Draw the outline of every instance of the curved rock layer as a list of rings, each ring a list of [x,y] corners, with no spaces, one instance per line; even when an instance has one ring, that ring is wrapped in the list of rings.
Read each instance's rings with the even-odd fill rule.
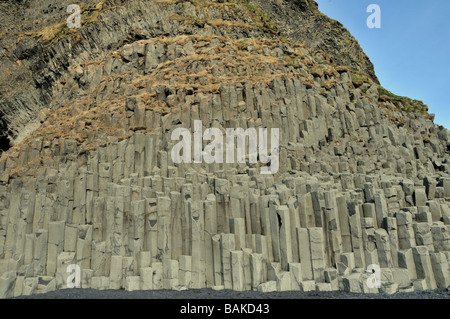
[[[362,80],[349,68],[335,64],[328,54],[285,39],[271,38],[266,31],[256,31],[267,36],[239,36],[247,21],[221,19],[203,25],[204,34],[154,36],[148,39],[132,39],[90,59],[86,57],[70,65],[53,86],[51,103],[39,113],[39,128],[2,155],[0,162],[0,298],[40,293],[70,287],[70,271],[79,266],[81,287],[100,289],[194,289],[208,287],[220,289],[272,291],[297,290],[310,291],[393,292],[443,288],[450,286],[450,194],[449,131],[432,123],[432,116],[402,111],[398,104],[380,95],[381,87],[369,79]],[[200,120],[203,130],[216,127],[226,135],[226,129],[279,129],[279,169],[273,174],[262,174],[263,169],[274,165],[259,158],[256,163],[251,160],[253,154],[248,151],[242,163],[173,163],[172,151],[179,140],[171,140],[175,129],[185,129],[195,135]],[[380,288],[371,285],[371,265],[380,268]],[[167,5],[187,9],[196,7],[181,3]],[[204,151],[210,142],[205,139],[201,143]],[[223,30],[219,35],[206,30]]]
[[[84,62],[100,59],[125,44],[141,39],[149,39],[159,36],[173,36],[198,34],[217,35],[234,39],[243,38],[277,38],[281,31],[292,40],[304,43],[313,50],[322,49],[335,56],[338,64],[350,66],[354,70],[366,72],[376,83],[373,66],[356,41],[342,26],[320,13],[314,1],[288,1],[289,5],[283,4],[281,8],[279,2],[274,0],[261,2],[265,10],[247,0],[218,1],[194,0],[189,1],[173,0],[135,0],[131,1],[113,0],[86,0],[81,5],[82,29],[70,29],[66,26],[67,8],[73,1],[28,0],[18,1],[0,1],[0,119],[0,135],[8,138],[13,146],[35,130],[40,123],[36,120],[41,109],[46,108],[54,99],[52,94],[54,86],[68,71],[71,66]],[[4,145],[0,145],[1,151],[10,148],[6,139]],[[292,32],[287,23],[295,30],[306,29],[304,33]],[[319,33],[313,31],[324,29]]]

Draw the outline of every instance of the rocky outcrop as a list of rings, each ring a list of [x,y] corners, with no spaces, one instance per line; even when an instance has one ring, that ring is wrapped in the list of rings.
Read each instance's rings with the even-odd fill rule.
[[[267,21],[262,25],[251,12],[239,16],[232,4],[219,2],[205,7],[185,3],[136,2],[105,11],[98,24],[91,25],[90,32],[80,30],[79,53],[67,59],[69,66],[54,65],[62,70],[51,88],[49,104],[39,112],[39,127],[0,157],[0,297],[26,295],[67,288],[70,270],[79,267],[81,287],[100,289],[192,289],[203,288],[268,291],[300,290],[368,292],[402,292],[449,287],[450,237],[450,194],[449,131],[434,124],[431,115],[402,111],[402,105],[389,98],[374,80],[357,78],[350,68],[335,64],[327,53],[310,50],[306,45],[274,37]],[[241,161],[175,162],[173,132],[181,127],[194,135],[201,120],[201,132],[214,127],[225,134],[226,129],[279,129],[279,168],[272,174],[262,173],[275,163],[250,159],[255,155],[248,151]],[[112,20],[136,15],[139,9],[143,11],[142,30],[131,35]],[[380,287],[371,287],[367,270],[372,264],[380,267]],[[54,44],[63,52],[73,40],[61,39]],[[107,37],[101,25],[118,28]],[[203,156],[207,155],[208,138],[200,144]],[[202,21],[186,18],[203,13]],[[149,26],[159,22],[151,19],[161,19],[160,28]],[[104,50],[107,41],[115,43]]]
[[[374,66],[356,40],[340,22],[332,19],[321,13],[318,9],[317,3],[313,0],[295,0],[287,1],[279,0],[273,1],[255,0],[264,10],[270,14],[279,25],[281,30],[284,35],[293,40],[304,44],[313,51],[320,50],[324,51],[333,56],[337,64],[345,66],[349,66],[352,70],[360,71],[368,75],[374,82],[379,83],[374,70]]]
[[[22,21],[26,24],[22,29],[4,30],[1,53],[5,56],[0,79],[2,84],[0,90],[3,96],[0,102],[0,114],[4,127],[3,132],[12,140],[12,144],[19,142],[38,126],[37,119],[40,110],[48,107],[52,100],[52,91],[55,84],[68,70],[69,66],[98,59],[103,55],[116,49],[126,43],[145,38],[151,38],[162,35],[173,36],[184,34],[211,34],[235,37],[263,37],[264,33],[248,24],[250,16],[236,14],[242,8],[238,5],[211,7],[196,7],[189,2],[167,1],[139,1],[133,2],[107,1],[103,0],[99,2],[88,2],[89,6],[85,5],[82,12],[83,27],[78,30],[70,30],[66,25],[65,20],[68,15],[65,11],[66,6],[62,3],[56,7],[51,2],[27,1],[25,6],[16,8],[25,17]],[[38,24],[38,30],[33,21],[41,21],[41,16],[49,20]],[[228,24],[223,21],[231,20],[236,22]],[[213,23],[205,25],[208,20]]]
[[[260,9],[257,5],[242,1],[230,3],[220,3],[210,2],[209,6],[202,5],[200,0],[194,1],[194,5],[187,1],[136,1],[132,2],[115,0],[85,1],[82,7],[82,15],[83,27],[79,30],[70,30],[65,23],[68,16],[66,9],[71,2],[67,1],[56,4],[51,1],[26,0],[21,2],[13,1],[1,1],[0,20],[0,56],[3,56],[0,77],[0,129],[3,137],[9,139],[12,145],[18,143],[39,126],[38,115],[41,109],[48,107],[52,100],[52,91],[55,84],[68,70],[69,66],[97,59],[107,52],[111,52],[126,43],[141,39],[147,39],[157,36],[174,36],[184,34],[213,34],[234,38],[277,37],[281,31],[294,41],[305,44],[314,51],[320,49],[334,56],[337,64],[349,66],[355,70],[366,72],[376,83],[373,66],[356,41],[339,23],[326,17],[317,10],[317,4],[313,1],[264,1],[258,2],[268,13]],[[7,139],[1,149],[9,148]]]

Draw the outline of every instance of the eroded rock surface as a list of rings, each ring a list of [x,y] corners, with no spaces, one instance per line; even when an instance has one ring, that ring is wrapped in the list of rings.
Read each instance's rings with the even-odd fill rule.
[[[46,40],[27,35],[11,50],[3,46],[7,57],[30,53],[2,68],[22,68],[33,76],[18,79],[18,71],[11,72],[9,82],[2,79],[2,115],[13,137],[35,120],[39,126],[20,140],[0,158],[0,297],[27,295],[67,288],[68,266],[77,264],[81,270],[81,284],[83,288],[140,290],[213,288],[260,292],[302,290],[394,293],[449,287],[450,219],[449,131],[436,125],[423,104],[391,97],[367,74],[340,64],[328,53],[280,36],[274,21],[260,15],[263,9],[250,10],[248,3],[163,1],[109,1],[91,5],[84,15],[93,21],[68,35],[58,33]],[[280,129],[280,166],[275,174],[261,174],[264,162],[252,163],[248,153],[244,163],[174,163],[171,153],[176,142],[170,136],[179,127],[193,132],[196,121],[202,121],[202,128]],[[381,288],[368,287],[370,264],[381,268]],[[15,38],[8,31],[3,43]],[[25,102],[25,92],[34,97]]]

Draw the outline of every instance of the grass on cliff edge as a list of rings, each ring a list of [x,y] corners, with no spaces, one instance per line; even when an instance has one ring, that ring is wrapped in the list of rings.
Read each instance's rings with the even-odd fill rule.
[[[379,98],[379,102],[391,102],[395,106],[397,110],[406,112],[407,113],[416,113],[426,115],[429,109],[427,105],[425,105],[423,101],[417,100],[402,96],[397,95],[388,90],[381,86],[375,83],[364,73],[352,70],[351,73],[352,83],[355,88],[361,87],[365,84],[373,85],[374,83],[378,88]]]
[[[253,25],[263,31],[264,33],[277,36],[281,36],[281,30],[277,23],[273,20],[271,16],[264,12],[259,6],[252,3],[248,0],[229,0],[222,3],[212,2],[209,0],[156,0],[157,2],[164,3],[169,3],[176,4],[184,2],[189,2],[197,8],[203,8],[208,7],[221,8],[224,6],[233,6],[236,13],[239,11],[245,10],[248,15],[251,19]],[[193,18],[185,19],[187,23],[193,24],[199,27],[203,27],[206,23],[211,24],[211,22],[205,19]],[[241,25],[241,27],[250,27],[250,25]],[[233,21],[225,21],[230,23]]]
[[[412,113],[428,114],[428,107],[422,101],[413,99],[406,97],[396,95],[382,87],[379,87],[378,90],[380,97],[380,101],[390,101],[397,107],[408,113]]]
[[[258,6],[253,4],[248,0],[229,0],[220,4],[205,0],[156,0],[156,2],[178,3],[183,2],[189,2],[197,7],[204,7],[214,5],[225,5],[229,4],[240,5],[245,9],[253,22],[258,27],[264,32],[273,35],[279,36],[281,40],[286,40],[281,34],[280,28],[273,19]],[[409,113],[411,112],[423,114],[427,114],[429,108],[421,101],[412,99],[396,95],[377,84],[380,98],[378,102],[391,102],[399,110]],[[56,43],[61,39],[69,35],[77,35],[76,30],[68,28],[65,22],[49,26],[39,30],[26,33],[23,35],[39,37],[49,43]],[[81,4],[82,14],[82,20],[84,24],[96,22],[103,9],[103,6],[106,0],[100,0],[99,2],[89,5]],[[359,87],[367,83],[371,85],[375,83],[365,74],[357,71],[351,71],[352,83],[355,88]],[[322,72],[326,72],[326,70],[321,70],[313,67],[309,72],[318,72],[317,76],[323,76]],[[190,22],[201,27],[208,21],[195,20]],[[332,83],[323,82],[321,87],[333,87]],[[238,27],[249,27],[244,22]],[[226,22],[231,23],[230,21],[223,21],[220,25]]]

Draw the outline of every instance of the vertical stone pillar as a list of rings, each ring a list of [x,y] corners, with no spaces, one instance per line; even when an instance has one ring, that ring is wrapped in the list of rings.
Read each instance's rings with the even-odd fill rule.
[[[192,262],[192,257],[183,255],[179,257],[179,275],[178,273],[179,284],[186,287],[186,288],[190,288],[191,286],[191,274],[192,266],[191,268]]]
[[[246,247],[245,236],[245,219],[243,218],[232,218],[230,221],[230,227],[231,233],[235,234],[236,243],[236,250],[239,250]]]
[[[91,269],[91,263],[92,241],[92,225],[81,225],[78,227],[78,231],[77,248],[76,253],[77,265],[82,269]]]
[[[396,215],[398,231],[398,245],[400,250],[408,249],[416,245],[415,241],[414,232],[412,224],[412,215],[408,212],[404,211],[402,212],[397,212]]]
[[[247,248],[243,248],[242,250],[243,254],[243,265],[244,285],[244,291],[250,291],[252,290],[251,281],[251,273],[250,260],[250,256],[253,252],[252,249]]]
[[[346,198],[343,196],[337,196],[336,199],[337,210],[339,225],[341,231],[342,245],[342,252],[352,252],[351,236],[349,222],[349,216],[347,206]]]
[[[315,190],[310,193],[311,194],[312,206],[314,214],[314,223],[309,222],[310,227],[323,227],[324,225],[324,218],[322,208],[321,197],[321,193],[319,190]]]
[[[300,263],[291,263],[289,266],[289,271],[291,278],[291,286],[292,290],[301,290],[301,284],[303,281],[302,272],[302,268]]]
[[[306,193],[308,194],[303,195],[303,205],[300,206],[301,210],[303,207],[305,218],[305,223],[301,225],[302,227],[306,228],[311,227],[315,227],[316,225],[316,210],[320,209],[320,201],[318,201],[318,197],[314,195],[314,201],[311,193]],[[318,196],[318,193],[314,194]]]
[[[417,279],[417,275],[412,249],[410,248],[411,249],[400,250],[398,254],[398,260],[400,269],[401,268],[407,269],[409,274],[409,279],[413,280]]]
[[[231,251],[230,255],[231,265],[231,267],[232,289],[236,291],[243,291],[244,289],[244,281],[243,260],[243,252],[241,251]]]
[[[261,211],[259,206],[259,202],[258,198],[261,196],[260,191],[261,190],[257,189],[250,188],[249,191],[249,196],[250,214],[251,222],[252,234],[262,234],[261,215]]]
[[[297,204],[297,199],[293,197],[291,197],[288,202],[289,213],[290,227],[289,233],[290,237],[291,244],[292,258],[292,262],[298,263],[300,259],[298,253],[298,247],[296,231],[297,228],[300,228],[300,221]]]
[[[32,263],[34,259],[34,244],[35,238],[34,234],[27,234],[26,236],[25,234],[25,239],[24,258],[24,265]]]
[[[112,256],[111,256],[110,277],[110,289],[120,289],[122,288],[123,278],[123,256],[114,255]]]
[[[32,233],[33,226],[33,222],[34,202],[35,197],[34,193],[22,190],[20,200],[20,206],[18,211],[17,222],[15,233],[15,245],[14,254],[20,254],[24,253],[26,235]],[[56,255],[55,260],[56,262]]]
[[[146,139],[144,134],[136,133],[133,135],[134,141],[134,158],[135,172],[138,173],[138,176],[142,177],[144,176],[145,154],[145,147]]]
[[[191,251],[190,230],[191,220],[189,216],[189,208],[191,204],[193,195],[193,184],[184,184],[181,188],[182,208],[182,212],[181,216],[182,220],[182,239],[183,237],[182,246],[182,251],[183,255],[191,255]]]
[[[153,269],[150,267],[144,267],[146,268],[141,268],[140,273],[140,277],[141,283],[140,283],[142,291],[143,290],[152,290],[153,288]]]
[[[449,266],[448,261],[445,254],[441,252],[437,252],[439,253],[430,253],[430,258],[435,279],[436,283],[436,287],[444,289],[450,287],[450,281]]]
[[[98,197],[99,187],[99,178],[98,173],[91,172],[87,172],[86,179],[86,223],[91,224],[92,224],[93,220],[94,208],[94,199]]]
[[[355,264],[357,268],[365,268],[365,262],[364,257],[362,237],[361,222],[361,205],[354,201],[348,201],[349,217],[349,221],[351,234],[352,246],[355,259]]]
[[[104,213],[105,207],[105,198],[103,197],[98,197],[93,200],[93,240],[99,242],[104,241],[105,239],[105,231],[106,231],[105,227],[106,223],[105,212]]]
[[[264,282],[264,276],[263,259],[263,255],[259,253],[254,253],[250,254],[250,260],[251,278],[251,282],[252,290],[255,291],[257,290],[259,285]]]
[[[385,226],[387,230],[389,238],[389,242],[393,267],[398,267],[398,254],[399,248],[398,244],[397,225],[396,218],[392,217],[386,217],[384,221]]]
[[[384,194],[382,190],[378,190],[375,194],[374,197],[376,216],[377,225],[376,229],[382,227],[383,218],[388,217],[388,210],[386,200]]]
[[[134,144],[132,139],[128,139],[128,142],[126,146],[124,160],[124,178],[129,178],[132,173],[133,175],[134,171],[134,163],[135,165],[134,156]]]
[[[86,189],[87,183],[86,173],[80,171],[77,177],[75,177],[74,186],[74,210],[72,216],[72,223],[76,224],[81,225],[85,224],[86,216]]]
[[[231,251],[235,250],[235,234],[225,234],[221,233],[220,236],[221,255],[221,259],[223,279],[223,285],[225,289],[232,289],[231,263]]]
[[[215,286],[214,271],[215,264],[214,261],[214,256],[213,237],[217,232],[217,226],[216,203],[216,199],[214,195],[210,194],[207,199],[204,203],[205,232],[205,267],[206,283],[207,287]]]
[[[154,290],[159,290],[163,289],[163,271],[162,262],[154,262],[152,265],[153,273],[153,277],[152,275],[153,280],[152,285]]]
[[[273,251],[273,260],[276,262],[280,262],[281,258],[280,243],[280,232],[281,222],[280,217],[277,212],[277,210],[278,206],[277,206],[275,201],[271,200],[269,203],[269,215],[270,229],[271,233],[270,235],[272,251]]]
[[[311,246],[309,238],[308,229],[306,228],[298,228],[297,231],[297,237],[299,249],[299,253],[301,266],[302,270],[302,276],[304,280],[313,280],[314,278],[312,265],[311,252]]]
[[[92,247],[91,269],[93,270],[93,276],[106,276],[110,271],[110,256],[106,250],[106,242],[98,242],[94,241]]]
[[[129,247],[132,249],[134,258],[137,259],[140,252],[144,250],[145,230],[145,200],[140,200],[136,201],[131,201],[131,218],[129,236],[129,241],[134,243],[132,247]]]
[[[374,218],[370,217],[366,217],[361,219],[363,246],[365,264],[368,265],[375,264],[379,264],[375,233],[375,229],[374,227],[376,222]]]
[[[171,255],[171,236],[170,232],[171,228],[170,221],[171,223],[171,210],[170,208],[171,202],[169,197],[157,197],[157,215],[158,213],[157,221],[158,225],[157,238],[157,257],[159,260],[170,259]]]
[[[152,259],[156,259],[157,253],[158,222],[157,215],[157,203],[155,197],[150,199],[145,199],[146,203],[145,227],[145,250],[150,251]]]
[[[112,255],[116,255],[123,256],[125,255],[124,238],[124,217],[125,205],[123,197],[116,197],[114,200],[114,204],[113,208],[111,226],[111,231],[109,239]]]
[[[221,235],[216,235],[212,236],[213,254],[213,262],[214,266],[213,270],[214,278],[214,284],[215,286],[219,286],[223,285],[223,276],[222,255],[222,251],[221,247],[222,247]]]
[[[435,250],[434,249],[434,248],[432,236],[431,231],[431,227],[429,223],[414,223],[413,226],[414,231],[415,235],[416,243],[419,246],[426,246],[429,251]]]
[[[63,251],[64,247],[64,236],[65,224],[64,220],[59,222],[50,222],[49,225],[48,251],[47,256],[47,276],[55,276],[57,268],[57,258],[59,254]]]
[[[153,133],[147,133],[145,135],[144,164],[144,172],[145,176],[146,176],[150,175],[156,163],[156,135]]]
[[[20,207],[20,200],[23,183],[20,179],[13,179],[11,187],[11,192],[9,198],[10,203],[5,226],[6,230],[4,246],[4,258],[7,259],[12,257],[16,250],[17,236],[17,228],[19,216],[18,212]],[[33,230],[35,233],[39,229],[43,227],[42,223],[37,224],[39,217],[37,220],[33,219]],[[38,217],[38,214],[35,210],[34,218]]]
[[[325,204],[325,218],[326,234],[328,235],[327,242],[330,248],[330,259],[331,265],[336,265],[336,263],[340,261],[339,256],[343,249],[342,239],[338,217],[336,196],[334,192],[324,192]]]
[[[34,276],[39,276],[45,275],[46,271],[47,258],[48,248],[48,230],[40,230],[35,234],[34,249]]]
[[[190,233],[190,240],[192,252],[192,284],[193,288],[203,288],[206,286],[205,267],[205,246],[204,217],[203,202],[196,201],[192,201],[189,205]]]
[[[182,203],[181,197],[181,193],[170,191],[171,211],[171,258],[177,261],[182,254],[183,254],[182,249],[183,242],[182,231],[182,211],[181,207]]]
[[[76,252],[76,247],[78,235],[78,226],[76,225],[70,224],[66,224],[65,226],[64,239],[64,251],[69,252]]]
[[[393,266],[389,236],[386,230],[381,228],[375,231],[376,242],[377,246],[378,254],[378,258],[380,265],[381,268],[392,268]]]
[[[437,252],[446,252],[450,251],[450,226],[446,225],[438,224],[434,224],[431,228],[431,233],[433,241],[433,247],[436,253]]]
[[[432,290],[436,289],[437,287],[429,253],[427,246],[417,246],[412,248],[413,255],[414,261],[416,267],[417,277],[419,279],[425,279],[427,285],[427,289]]]
[[[416,187],[414,191],[415,206],[425,206],[427,201],[427,197],[425,189],[425,187]]]
[[[322,228],[316,227],[308,228],[309,242],[310,240],[311,258],[312,268],[314,279],[316,283],[324,282],[325,257],[324,252],[324,243],[323,232]]]
[[[165,259],[164,259],[162,264],[163,268],[163,288],[166,289],[174,289],[179,283],[178,275],[179,273],[179,263],[177,260]]]
[[[280,206],[276,212],[281,223],[279,237],[280,235],[280,259],[282,270],[288,271],[289,265],[293,260],[292,254],[291,231],[290,218],[290,214],[289,210],[287,206]]]

